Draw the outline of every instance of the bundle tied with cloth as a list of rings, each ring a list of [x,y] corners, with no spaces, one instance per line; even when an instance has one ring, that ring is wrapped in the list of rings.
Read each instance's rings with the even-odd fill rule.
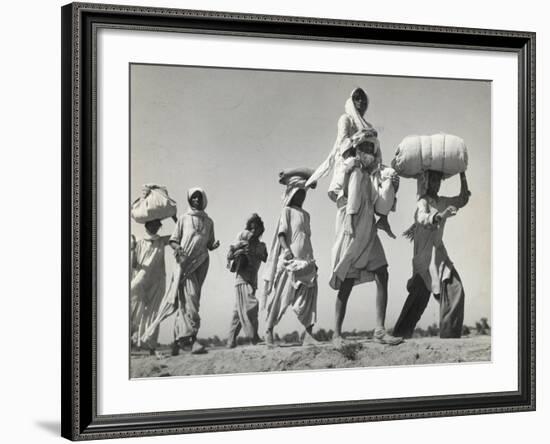
[[[175,201],[169,197],[168,192],[166,187],[154,184],[145,184],[142,188],[142,196],[135,200],[131,206],[131,216],[135,222],[142,224],[155,220],[162,220],[168,218],[174,218],[177,214],[177,206]]]
[[[405,137],[399,145],[391,164],[394,170],[401,176],[405,178],[413,178],[417,180],[417,198],[421,197],[427,192],[428,182],[428,171],[435,171],[441,173],[443,180],[466,171],[468,164],[468,154],[466,145],[463,139],[454,135],[442,133],[429,136],[412,135]],[[416,224],[415,223],[402,234],[413,241]]]
[[[466,171],[468,164],[468,155],[466,145],[463,139],[457,136],[443,133],[440,133],[429,136],[425,136],[413,135],[405,137],[399,145],[391,164],[394,170],[401,176],[405,178],[417,178],[422,175],[425,171],[431,170],[441,172],[444,180],[445,179]]]

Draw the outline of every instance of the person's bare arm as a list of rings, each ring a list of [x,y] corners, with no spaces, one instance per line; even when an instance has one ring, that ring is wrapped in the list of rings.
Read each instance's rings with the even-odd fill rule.
[[[459,209],[467,205],[468,204],[471,193],[469,190],[466,176],[464,172],[460,174],[460,180],[461,184],[459,196],[449,197],[444,197],[440,198],[445,200],[448,206],[452,206]]]
[[[262,242],[261,245],[261,251],[260,258],[262,262],[266,262],[268,257],[267,247],[266,247],[265,243]]]
[[[214,226],[213,222],[212,222],[209,239],[207,246],[208,250],[212,251],[216,249],[220,246],[220,242],[219,240],[215,240],[214,227]]]
[[[438,212],[430,206],[425,198],[420,198],[417,203],[416,218],[416,223],[425,227],[429,227],[439,222],[436,220]]]
[[[286,234],[284,233],[279,233],[278,237],[281,247],[285,253],[284,258],[288,260],[290,260],[294,258],[294,256],[288,244]]]

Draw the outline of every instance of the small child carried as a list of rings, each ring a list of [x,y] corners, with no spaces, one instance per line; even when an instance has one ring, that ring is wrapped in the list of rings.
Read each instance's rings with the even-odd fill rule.
[[[227,268],[233,273],[238,273],[242,269],[246,267],[248,262],[247,257],[248,252],[249,242],[253,235],[251,231],[245,229],[239,234],[237,242],[229,246],[229,250],[227,256]]]
[[[335,176],[333,180],[333,194],[331,198],[337,202],[340,198],[346,194],[350,174],[354,168],[368,168],[377,191],[377,197],[375,201],[375,213],[378,217],[376,224],[377,228],[387,233],[389,237],[396,239],[388,220],[389,211],[395,211],[396,201],[396,195],[399,183],[399,177],[394,169],[381,164],[380,147],[375,130],[364,130],[356,133],[342,150],[343,168],[335,172]]]

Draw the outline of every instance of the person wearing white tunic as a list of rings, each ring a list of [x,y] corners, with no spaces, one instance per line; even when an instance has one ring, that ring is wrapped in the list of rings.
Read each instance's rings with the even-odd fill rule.
[[[461,173],[461,184],[460,195],[453,197],[438,196],[442,174],[435,171],[426,171],[419,180],[419,197],[413,225],[405,234],[414,239],[413,274],[407,284],[408,296],[394,328],[394,334],[399,334],[407,338],[413,335],[415,326],[422,316],[432,293],[440,305],[440,338],[461,338],[464,313],[464,291],[460,277],[446,250],[443,240],[444,229],[447,219],[455,215],[457,211],[468,203],[471,194],[468,189],[465,173]]]
[[[267,311],[266,322],[266,346],[273,346],[273,330],[284,314],[290,306],[305,329],[305,335],[302,345],[313,345],[317,343],[312,334],[312,330],[317,318],[317,296],[318,292],[317,277],[317,267],[315,262],[311,240],[310,214],[302,208],[306,195],[305,180],[299,177],[294,177],[289,180],[286,190],[282,210],[270,251],[265,276],[264,305]]]
[[[131,315],[131,341],[138,347],[144,347],[148,349],[151,355],[161,356],[156,352],[159,330],[158,325],[153,331],[148,341],[144,343],[141,339],[142,334],[150,327],[157,315],[165,292],[166,275],[165,270],[165,248],[168,244],[169,236],[160,236],[156,234],[162,225],[161,220],[154,220],[145,223],[146,234],[142,240],[133,241],[131,246],[132,268],[132,275],[130,295]]]
[[[368,165],[363,162],[360,168],[349,168],[356,166],[345,160],[345,154],[352,149],[359,149],[366,139],[377,138],[377,131],[364,118],[369,102],[367,94],[360,88],[355,88],[345,103],[345,112],[338,121],[338,131],[334,147],[327,158],[308,179],[305,186],[310,186],[333,170],[333,175],[328,191],[329,198],[337,204],[336,229],[336,239],[332,252],[332,268],[333,272],[330,282],[331,287],[338,290],[335,312],[335,330],[334,343],[338,346],[343,345],[342,327],[349,297],[354,285],[375,280],[377,287],[375,341],[394,345],[401,342],[402,338],[395,338],[387,333],[384,326],[386,313],[388,276],[387,263],[382,245],[377,233],[378,227],[387,232],[390,237],[394,237],[385,218],[379,220],[380,224],[375,221],[375,205],[380,185],[383,181],[381,174],[382,168],[382,158],[379,143],[375,144],[374,156],[367,155]],[[391,180],[396,191],[399,184],[399,178],[395,174]]]
[[[388,293],[387,289],[389,277],[385,253],[377,233],[374,215],[374,203],[377,197],[377,190],[370,173],[376,166],[376,160],[371,158],[371,164],[352,170],[343,197],[337,201],[336,238],[332,251],[331,261],[332,265],[332,275],[330,281],[330,286],[338,291],[335,309],[335,331],[333,341],[336,346],[341,346],[344,342],[342,336],[342,328],[349,297],[354,286],[375,280],[377,289],[376,300],[376,326],[374,332],[374,341],[384,344],[395,345],[402,342],[402,338],[392,336],[385,331],[385,321]]]
[[[153,329],[175,312],[174,333],[174,342],[172,348],[172,355],[178,355],[179,349],[191,343],[193,353],[204,353],[204,347],[196,340],[201,321],[199,313],[201,290],[209,268],[209,252],[219,247],[219,241],[215,240],[214,231],[214,223],[204,210],[207,205],[207,195],[201,188],[193,188],[188,191],[188,201],[190,206],[187,212],[180,216],[169,242],[174,251],[174,255],[179,265],[173,272],[168,289],[165,294],[157,317],[154,322],[143,335],[143,339],[147,339],[153,333]]]

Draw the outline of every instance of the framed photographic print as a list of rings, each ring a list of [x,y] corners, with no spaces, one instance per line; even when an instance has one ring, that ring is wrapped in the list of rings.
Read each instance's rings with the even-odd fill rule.
[[[62,436],[77,440],[534,410],[535,406],[535,34],[523,32],[75,3],[62,7]]]

